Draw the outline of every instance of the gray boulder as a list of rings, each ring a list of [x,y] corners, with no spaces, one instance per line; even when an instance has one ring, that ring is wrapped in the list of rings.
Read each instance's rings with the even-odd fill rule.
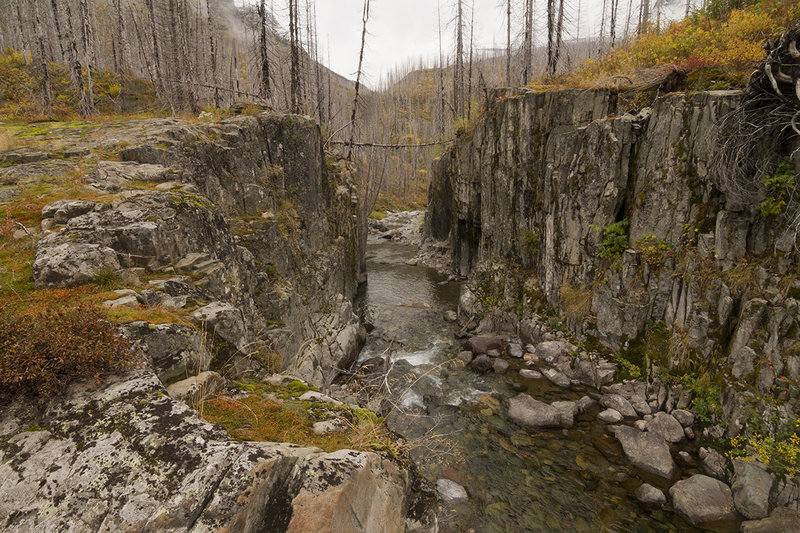
[[[684,427],[688,427],[693,425],[695,421],[695,415],[689,411],[682,409],[674,409],[670,414]]]
[[[773,482],[771,475],[758,465],[754,463],[737,460],[733,462],[734,468],[733,482],[731,487],[736,508],[742,515],[751,520],[766,518],[769,514],[769,500]]]
[[[646,504],[661,505],[666,504],[666,497],[662,491],[644,482],[635,492],[636,498],[641,502]]]
[[[683,440],[685,436],[684,430],[680,423],[670,414],[659,412],[650,420],[646,423],[646,430],[661,435],[667,441],[671,443],[677,443]]]
[[[449,504],[466,501],[468,500],[468,495],[464,487],[457,483],[448,479],[441,478],[436,481],[436,489],[440,499],[444,502]]]
[[[96,244],[89,244],[69,242],[52,246],[49,239],[45,238],[40,243],[33,266],[33,275],[36,289],[60,288],[73,287],[92,281],[99,272],[120,272],[122,268],[119,262],[117,254],[113,249]]]
[[[726,483],[729,479],[729,475],[726,458],[713,449],[702,447],[699,451],[699,456],[703,470],[706,474]]]
[[[707,523],[728,520],[735,520],[737,515],[730,487],[718,480],[701,474],[697,474],[688,479],[677,482],[669,491],[676,511],[690,523],[697,527]]]
[[[529,369],[521,369],[519,372],[520,376],[526,379],[540,379],[543,377],[540,371]]]
[[[89,201],[79,200],[61,200],[43,207],[41,215],[43,220],[52,219],[55,224],[61,225],[65,224],[71,219],[85,214],[92,211],[100,211],[108,208],[107,205]]]
[[[566,341],[546,341],[539,344],[536,348],[536,353],[540,359],[548,363],[552,364],[558,361],[558,359],[564,356],[569,356],[571,352],[577,351],[577,347]]]
[[[800,527],[800,514],[795,510],[784,507],[780,507],[775,509],[769,517],[759,520],[747,521],[742,523],[741,528],[741,533],[796,533]]]
[[[194,311],[192,315],[204,328],[218,336],[233,346],[240,350],[245,350],[250,342],[242,311],[231,304],[223,302],[214,302]]]
[[[603,411],[598,414],[598,418],[602,421],[606,423],[612,424],[616,424],[622,421],[624,417],[617,411],[610,408]]]
[[[614,426],[612,430],[615,436],[620,442],[627,458],[633,465],[647,472],[669,479],[673,478],[677,470],[677,466],[673,459],[667,442],[658,434],[647,432],[643,432],[627,426]]]
[[[637,414],[635,410],[628,400],[618,394],[605,394],[600,398],[600,403],[603,407],[613,409],[620,413],[623,417],[630,418],[637,418]]]
[[[494,372],[498,374],[502,374],[506,373],[509,367],[510,366],[508,362],[501,358],[496,358],[493,362],[493,368]]]
[[[558,427],[571,427],[573,423],[573,412],[565,408],[559,409],[546,403],[536,400],[526,394],[519,394],[509,400],[508,418],[519,425],[526,428],[531,429]]]
[[[473,337],[467,340],[464,346],[465,349],[470,351],[477,355],[485,354],[490,350],[498,350],[502,349],[502,339],[494,337],[487,337],[480,336],[476,337]]]
[[[552,369],[543,369],[542,373],[550,382],[559,387],[564,388],[569,387],[571,383],[570,379],[564,374],[556,370]]]
[[[172,384],[167,387],[167,393],[172,397],[193,406],[198,404],[210,396],[212,396],[224,388],[226,384],[226,380],[216,372],[210,371],[206,371],[192,377],[177,382]]]
[[[470,365],[471,369],[476,372],[481,373],[486,373],[490,372],[493,368],[493,362],[491,358],[484,354],[485,355],[479,355],[473,359]]]

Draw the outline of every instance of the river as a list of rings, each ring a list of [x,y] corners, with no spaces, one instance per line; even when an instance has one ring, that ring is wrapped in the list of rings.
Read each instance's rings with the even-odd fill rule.
[[[444,477],[464,486],[470,498],[465,502],[442,506],[438,517],[441,532],[512,532],[557,531],[596,532],[696,531],[674,514],[658,508],[646,508],[635,499],[633,492],[644,480],[666,491],[669,484],[641,473],[626,464],[618,444],[597,419],[598,407],[578,417],[573,428],[529,433],[505,420],[506,400],[522,391],[544,402],[578,399],[589,391],[578,387],[564,392],[543,379],[523,379],[518,371],[524,364],[521,359],[505,358],[511,365],[506,374],[478,374],[452,362],[461,345],[453,337],[459,326],[446,320],[445,313],[456,309],[461,285],[449,281],[434,270],[413,264],[418,247],[371,234],[368,240],[367,259],[369,282],[360,296],[365,316],[375,326],[358,361],[364,362],[390,359],[381,366],[391,370],[384,389],[386,397],[381,409],[391,430],[407,439],[411,457],[421,475],[433,483]],[[385,219],[384,225],[392,231],[420,224],[420,217],[404,214]]]

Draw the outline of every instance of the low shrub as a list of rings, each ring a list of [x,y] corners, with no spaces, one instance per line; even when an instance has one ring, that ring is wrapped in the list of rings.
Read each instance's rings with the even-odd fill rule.
[[[8,311],[0,312],[0,384],[3,394],[12,396],[28,394],[46,397],[59,393],[72,381],[83,378],[92,378],[99,382],[103,373],[114,368],[127,368],[132,364],[128,343],[118,335],[115,328],[97,308],[86,305],[71,308],[39,310],[29,314],[13,314]]]

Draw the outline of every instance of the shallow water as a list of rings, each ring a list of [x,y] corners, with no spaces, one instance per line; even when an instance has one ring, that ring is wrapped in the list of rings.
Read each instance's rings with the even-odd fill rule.
[[[417,253],[414,247],[370,236],[367,249],[369,282],[360,298],[365,314],[375,327],[359,359],[363,361],[388,354],[396,369],[390,384],[393,407],[386,417],[390,428],[413,444],[410,453],[420,472],[431,481],[445,477],[464,485],[471,499],[466,503],[442,507],[440,514],[441,531],[511,532],[560,531],[599,532],[696,531],[672,513],[644,507],[637,502],[632,493],[644,480],[666,491],[668,485],[625,464],[619,446],[596,419],[597,408],[579,417],[572,429],[531,433],[518,429],[504,419],[505,410],[486,393],[505,400],[522,390],[542,401],[578,399],[585,391],[576,388],[566,393],[543,380],[525,380],[518,375],[520,361],[507,359],[512,365],[506,375],[478,375],[458,365],[446,364],[461,350],[453,335],[458,326],[443,319],[444,311],[456,309],[460,287],[427,268],[406,264]]]

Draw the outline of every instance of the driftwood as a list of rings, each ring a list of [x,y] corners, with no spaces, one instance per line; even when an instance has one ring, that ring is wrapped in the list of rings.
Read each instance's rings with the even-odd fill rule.
[[[766,57],[759,67],[750,78],[748,89],[752,91],[769,92],[783,100],[784,104],[792,107],[800,111],[800,25],[783,33],[779,39],[771,39],[765,43]]]

